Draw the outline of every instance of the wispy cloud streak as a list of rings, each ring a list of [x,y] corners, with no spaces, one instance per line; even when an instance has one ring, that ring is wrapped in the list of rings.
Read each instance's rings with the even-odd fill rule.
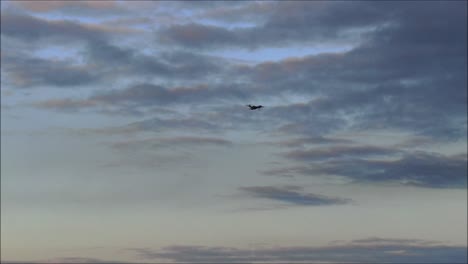
[[[351,200],[337,197],[331,197],[323,195],[303,192],[301,187],[297,186],[250,186],[248,187],[240,187],[239,189],[243,192],[253,197],[258,198],[263,198],[275,201],[283,202],[289,204],[295,205],[312,206],[318,206],[335,205],[346,204],[351,202]]]

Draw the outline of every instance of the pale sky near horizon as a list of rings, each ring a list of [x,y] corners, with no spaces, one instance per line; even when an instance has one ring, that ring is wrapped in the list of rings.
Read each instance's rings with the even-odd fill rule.
[[[467,254],[467,1],[65,1],[1,1],[1,261],[77,263],[82,262],[326,262],[465,263]],[[250,111],[246,104],[264,104],[262,109]]]

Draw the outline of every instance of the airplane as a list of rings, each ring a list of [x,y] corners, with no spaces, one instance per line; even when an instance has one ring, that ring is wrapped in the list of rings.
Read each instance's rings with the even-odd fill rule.
[[[264,107],[261,105],[256,106],[254,105],[249,105],[251,104],[247,105],[250,109],[250,110],[254,110],[259,109]]]

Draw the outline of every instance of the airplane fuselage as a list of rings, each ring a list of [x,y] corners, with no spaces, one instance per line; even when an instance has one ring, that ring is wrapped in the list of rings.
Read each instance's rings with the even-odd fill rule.
[[[249,110],[254,110],[259,109],[263,107],[262,105],[254,106],[256,105],[249,105],[247,106],[251,109]]]

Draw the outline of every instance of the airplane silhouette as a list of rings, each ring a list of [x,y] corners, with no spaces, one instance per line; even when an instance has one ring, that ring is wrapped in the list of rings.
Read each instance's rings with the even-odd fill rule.
[[[250,110],[254,110],[259,109],[263,107],[262,105],[254,106],[256,105],[249,105],[251,104],[247,105],[250,109]]]

